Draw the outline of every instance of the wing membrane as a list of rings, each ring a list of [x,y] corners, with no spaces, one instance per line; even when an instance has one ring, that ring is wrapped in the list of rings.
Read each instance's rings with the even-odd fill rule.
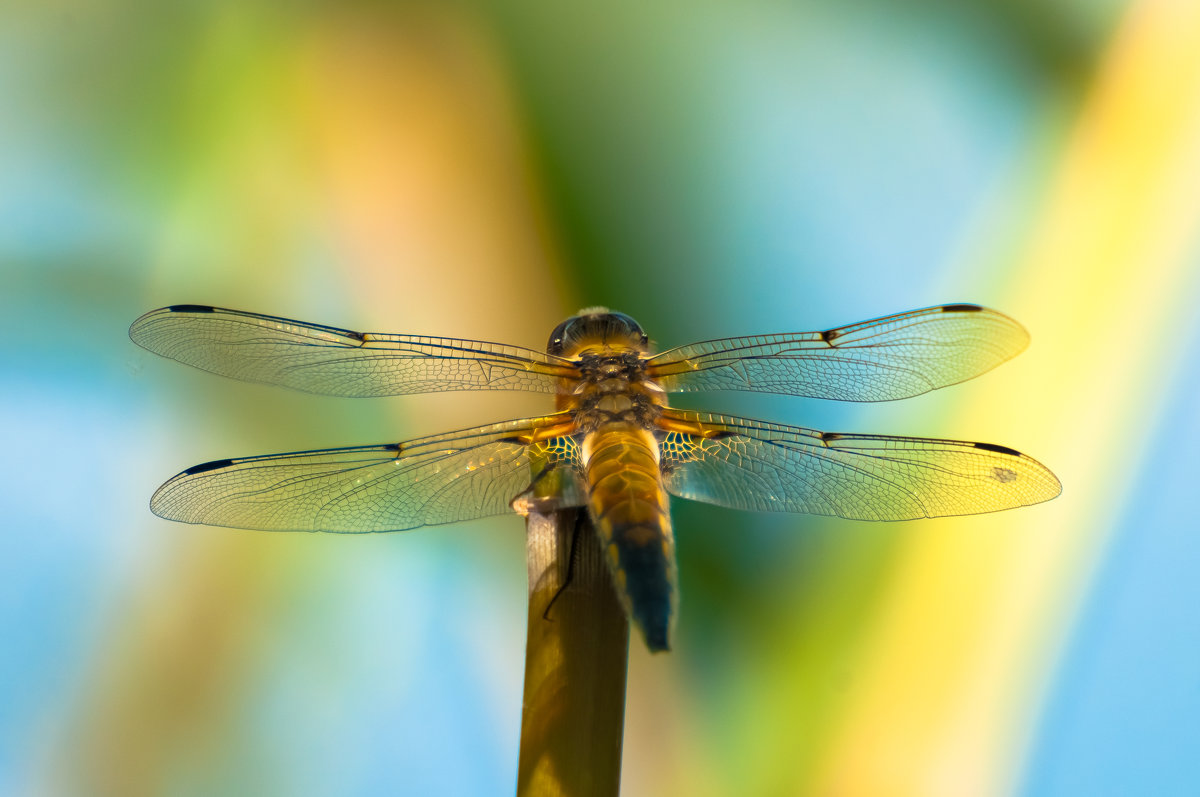
[[[1038,503],[1056,497],[1062,489],[1056,477],[1041,463],[1012,449],[988,444],[934,439],[831,433],[716,414],[672,411],[666,415],[668,432],[661,446],[664,481],[668,491],[677,496],[742,510],[801,512],[865,520],[898,520],[991,512]]]
[[[507,389],[554,393],[556,378],[578,374],[568,361],[528,349],[476,341],[388,334],[362,333],[265,315],[198,305],[178,305],[151,311],[134,322],[129,333],[134,342],[150,351],[201,369],[240,380],[280,385],[307,392],[346,397],[362,397],[473,389]]]
[[[151,510],[163,518],[191,523],[275,531],[372,532],[396,531],[508,513],[511,501],[528,488],[535,470],[563,468],[574,484],[579,454],[573,437],[546,434],[570,421],[564,414],[540,418],[520,420],[416,439],[407,443],[301,452],[216,461],[192,467],[163,484],[151,499]]]
[[[882,401],[909,397],[969,379],[991,369],[1022,351],[1028,344],[1028,333],[1014,320],[998,312],[975,305],[960,304],[932,307],[824,331],[734,338],[702,342],[664,352],[648,360],[649,373],[669,392],[709,390],[737,390],[778,393],[847,401]]]

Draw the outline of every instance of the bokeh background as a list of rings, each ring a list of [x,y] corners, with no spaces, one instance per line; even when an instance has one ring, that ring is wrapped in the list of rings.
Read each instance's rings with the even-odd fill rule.
[[[583,305],[606,304],[636,316],[663,347],[725,335],[818,329],[936,303],[966,301],[996,306],[1027,325],[1034,343],[1020,358],[972,382],[900,403],[854,406],[735,393],[688,397],[686,404],[828,429],[976,439],[1016,447],[1051,465],[1065,486],[1056,502],[997,515],[887,525],[740,513],[675,503],[683,598],[676,651],[653,658],[633,640],[622,782],[627,795],[1180,795],[1200,793],[1200,547],[1194,499],[1200,467],[1200,4],[1166,0],[615,2],[598,11],[549,2],[9,2],[0,11],[0,793],[19,795],[494,795],[515,785],[525,613],[523,526],[515,516],[396,535],[278,535],[172,524],[150,516],[146,500],[161,480],[194,463],[230,456],[384,442],[543,411],[545,397],[472,393],[349,402],[236,383],[157,359],[127,341],[126,326],[143,311],[170,303],[210,303],[366,330],[481,338],[540,348],[553,325]]]

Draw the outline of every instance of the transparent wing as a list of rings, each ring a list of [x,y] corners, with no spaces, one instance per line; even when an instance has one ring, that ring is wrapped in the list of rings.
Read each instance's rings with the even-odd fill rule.
[[[574,484],[580,457],[573,437],[556,434],[570,430],[570,418],[563,414],[541,418],[525,419],[417,439],[406,443],[300,452],[215,461],[190,468],[163,484],[151,499],[151,510],[163,518],[191,523],[264,530],[291,531],[368,532],[396,531],[508,513],[511,501],[528,488],[534,473],[564,468]]]
[[[832,433],[707,413],[669,411],[662,422],[666,434],[661,446],[665,486],[673,495],[736,509],[797,512],[865,520],[898,520],[991,512],[1039,503],[1058,496],[1062,488],[1056,477],[1038,461],[1004,446],[948,440]]]
[[[967,303],[918,310],[825,331],[734,338],[697,343],[658,354],[647,361],[648,373],[669,392],[709,390],[736,390],[778,393],[847,401],[879,401],[905,398],[969,379],[989,370],[1021,352],[1028,345],[1028,334],[1016,321],[996,311]]]
[[[524,348],[467,340],[358,332],[258,314],[198,305],[178,305],[151,311],[135,321],[128,332],[135,343],[155,353],[207,371],[245,381],[274,384],[312,393],[349,397],[362,397],[473,389],[507,389],[554,393],[556,379],[579,375],[568,361]]]

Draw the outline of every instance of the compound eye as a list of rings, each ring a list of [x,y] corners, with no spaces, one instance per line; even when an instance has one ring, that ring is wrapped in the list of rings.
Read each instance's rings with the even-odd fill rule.
[[[547,353],[554,355],[559,355],[565,350],[565,343],[569,338],[576,318],[572,317],[559,324],[552,332],[547,347]]]
[[[619,320],[630,337],[639,337],[643,343],[647,341],[647,336],[638,322],[631,317],[623,313],[612,313],[613,318]]]

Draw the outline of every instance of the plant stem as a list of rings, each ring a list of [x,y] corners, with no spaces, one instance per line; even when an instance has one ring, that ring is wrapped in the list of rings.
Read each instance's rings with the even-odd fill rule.
[[[618,795],[619,788],[629,636],[628,620],[612,586],[599,541],[585,509],[567,509],[546,514],[530,513],[527,518],[527,559],[529,575],[529,606],[526,663],[517,795],[521,797],[585,797]]]

